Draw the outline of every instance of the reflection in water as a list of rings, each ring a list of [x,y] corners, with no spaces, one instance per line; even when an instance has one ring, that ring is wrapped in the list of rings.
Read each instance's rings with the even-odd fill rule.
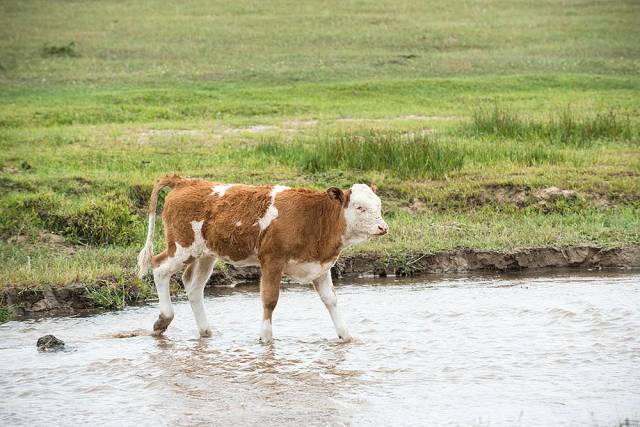
[[[640,276],[636,274],[570,274],[547,276],[440,276],[427,279],[350,280],[339,285],[340,303],[357,340],[346,345],[335,339],[331,321],[316,293],[305,286],[286,286],[274,317],[275,344],[264,347],[257,340],[261,310],[256,286],[211,291],[205,303],[214,331],[213,339],[199,339],[189,306],[184,300],[176,303],[176,318],[164,337],[155,338],[136,331],[151,325],[158,311],[155,305],[93,316],[0,324],[0,386],[5,393],[0,408],[1,425],[52,424],[141,424],[196,425],[200,424],[263,425],[301,424],[502,425],[611,425],[640,418]],[[37,353],[35,339],[50,332],[64,340],[70,349],[62,353]]]

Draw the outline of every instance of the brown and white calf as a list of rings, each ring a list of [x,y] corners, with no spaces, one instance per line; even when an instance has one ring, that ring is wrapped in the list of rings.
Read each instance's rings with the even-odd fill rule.
[[[216,260],[221,259],[235,266],[261,266],[260,292],[263,305],[263,318],[260,338],[264,343],[272,340],[272,313],[278,301],[281,280],[283,273],[302,283],[313,283],[330,314],[339,338],[348,341],[351,337],[338,309],[330,271],[342,250],[352,244],[366,241],[370,236],[387,234],[388,226],[382,218],[380,198],[365,184],[356,184],[346,191],[333,187],[325,191],[314,191],[277,186],[224,185],[197,179],[188,179],[177,176],[167,176],[157,181],[152,192],[149,209],[149,225],[146,244],[138,257],[139,275],[144,275],[151,266],[159,298],[160,314],[154,325],[154,334],[160,334],[166,330],[174,316],[169,290],[170,277],[178,270],[185,268],[182,278],[201,337],[211,336],[211,332],[203,305],[203,289],[212,272]],[[153,256],[153,242],[158,194],[162,188],[167,186],[172,189],[166,197],[162,214],[166,241],[166,250]]]

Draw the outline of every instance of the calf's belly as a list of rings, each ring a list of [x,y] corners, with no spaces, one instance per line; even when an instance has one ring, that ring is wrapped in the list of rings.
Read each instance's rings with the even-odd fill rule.
[[[301,283],[309,283],[325,274],[330,269],[333,264],[332,262],[325,263],[315,262],[304,262],[290,261],[286,266],[283,273]]]
[[[259,267],[260,263],[256,255],[252,255],[247,258],[240,260],[234,260],[221,256],[217,257],[229,264],[233,265],[235,267]]]

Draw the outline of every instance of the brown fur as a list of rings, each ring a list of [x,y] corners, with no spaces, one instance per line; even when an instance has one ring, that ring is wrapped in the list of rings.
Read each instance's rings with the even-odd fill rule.
[[[275,254],[287,260],[293,259],[302,262],[309,262],[316,261],[322,263],[334,260],[339,254],[342,244],[341,239],[346,227],[343,211],[344,203],[348,201],[347,192],[342,192],[340,200],[334,199],[326,192],[318,192],[301,189],[294,189],[280,193],[276,200],[275,205],[279,213],[278,217],[267,230],[261,242],[259,254],[260,260],[267,254]]]
[[[278,216],[262,233],[257,223],[264,215],[271,202],[271,186],[234,185],[227,190],[222,198],[213,192],[212,187],[217,184],[201,180],[188,180],[175,175],[160,179],[154,188],[150,204],[150,210],[156,206],[157,194],[164,185],[172,188],[166,198],[162,215],[167,249],[153,257],[152,264],[155,268],[176,252],[176,242],[183,247],[191,246],[195,238],[191,221],[204,221],[202,232],[208,248],[224,259],[235,261],[245,260],[257,252],[259,261],[268,256],[274,257],[283,262],[290,260],[325,263],[336,259],[341,249],[341,237],[345,229],[343,207],[348,205],[350,192],[331,188],[329,192],[300,189],[287,189],[277,194],[275,206],[278,210]]]

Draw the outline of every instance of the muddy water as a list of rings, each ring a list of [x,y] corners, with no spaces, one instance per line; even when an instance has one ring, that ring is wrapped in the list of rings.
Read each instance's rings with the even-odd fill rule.
[[[0,326],[0,425],[66,424],[137,425],[310,425],[489,425],[493,426],[610,425],[640,418],[640,273],[623,274],[575,273],[543,277],[517,276],[445,276],[416,280],[355,280],[342,282],[338,289],[342,310],[357,341],[346,345],[337,341],[328,315],[312,288],[290,285],[283,290],[274,323],[275,344],[266,347],[257,342],[260,308],[257,286],[217,290],[207,297],[206,307],[217,335],[210,339],[198,339],[189,306],[184,300],[176,303],[176,318],[163,339],[142,336],[114,339],[113,334],[150,326],[158,313],[155,305],[92,316],[6,323]],[[50,332],[67,342],[67,352],[46,354],[35,351],[36,338]]]

